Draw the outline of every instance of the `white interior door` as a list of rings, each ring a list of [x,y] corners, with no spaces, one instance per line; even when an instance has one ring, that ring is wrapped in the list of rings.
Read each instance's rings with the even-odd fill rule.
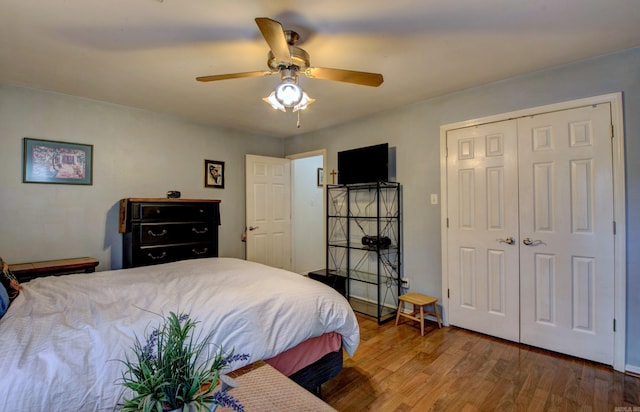
[[[520,179],[520,219],[521,321],[521,342],[608,364],[613,364],[614,274],[613,192],[610,106],[608,103],[518,119]]]
[[[515,121],[506,121],[451,131],[447,135],[447,173],[449,192],[448,266],[450,271],[449,280],[449,319],[451,324],[514,341],[519,341],[519,316],[518,223],[517,134]]]
[[[246,220],[247,234],[246,238],[247,260],[253,261],[276,267],[290,270],[292,261],[291,246],[291,161],[287,159],[252,155],[246,155],[245,163],[246,167]]]
[[[613,364],[614,334],[613,327],[614,305],[613,179],[610,105],[606,103],[450,131],[447,135],[448,234],[447,253],[450,323],[484,333],[608,364]],[[515,240],[513,246],[504,242],[509,236]]]

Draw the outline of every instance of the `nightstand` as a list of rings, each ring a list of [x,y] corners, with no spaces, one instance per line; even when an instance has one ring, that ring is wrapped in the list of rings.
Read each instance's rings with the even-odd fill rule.
[[[344,296],[346,296],[346,277],[337,275],[333,270],[322,269],[314,271],[308,273],[308,277],[315,280],[319,281],[333,288],[337,291]]]

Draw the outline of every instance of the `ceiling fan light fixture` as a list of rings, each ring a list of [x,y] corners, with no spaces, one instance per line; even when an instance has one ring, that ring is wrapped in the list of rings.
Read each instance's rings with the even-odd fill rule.
[[[304,50],[296,45],[299,39],[299,34],[291,30],[284,30],[280,23],[272,19],[264,17],[259,17],[254,20],[270,49],[267,56],[268,71],[255,71],[196,77],[197,81],[205,82],[279,74],[282,81],[270,95],[261,99],[277,110],[285,112],[289,109],[293,112],[298,112],[298,127],[300,127],[300,111],[304,110],[315,101],[304,92],[297,82],[299,74],[303,74],[309,78],[329,80],[374,87],[380,86],[383,82],[382,74],[349,70],[317,67],[310,66],[310,55]]]
[[[314,102],[316,100],[310,97],[309,97],[307,93],[303,91],[302,94],[302,98],[298,104],[294,106],[293,111],[294,112],[301,110],[305,110],[308,106]]]
[[[301,87],[296,84],[295,80],[291,79],[286,79],[280,84],[276,87],[275,92],[275,97],[283,106],[288,107],[293,107],[297,105],[302,100],[303,94]]]
[[[285,106],[280,103],[276,98],[275,93],[276,95],[275,91],[272,91],[268,97],[265,97],[261,99],[273,107],[273,109],[283,111],[281,112],[286,112],[286,110]]]
[[[274,109],[286,112],[286,109],[290,108],[294,112],[301,110],[304,110],[312,103],[316,100],[312,98],[297,84],[297,77],[293,76],[287,73],[283,77],[282,81],[269,96],[262,99],[262,100],[271,105]]]

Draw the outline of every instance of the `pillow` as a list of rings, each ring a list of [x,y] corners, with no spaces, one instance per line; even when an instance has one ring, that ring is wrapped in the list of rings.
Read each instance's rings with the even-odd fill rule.
[[[0,266],[2,266],[2,273],[0,276],[0,281],[8,295],[10,302],[18,296],[21,287],[18,281],[9,268],[9,266],[0,256]]]
[[[9,302],[9,297],[5,288],[3,284],[0,284],[0,319],[5,314],[9,306],[10,300]]]

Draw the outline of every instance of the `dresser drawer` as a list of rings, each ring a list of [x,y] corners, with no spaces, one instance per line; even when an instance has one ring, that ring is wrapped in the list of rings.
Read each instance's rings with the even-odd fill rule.
[[[133,220],[141,220],[145,221],[154,220],[165,221],[170,220],[174,221],[179,220],[183,221],[196,220],[212,220],[214,217],[214,204],[209,203],[179,204],[164,204],[142,203],[137,203],[133,205],[132,216]]]
[[[189,222],[183,223],[171,222],[169,223],[161,222],[159,223],[136,223],[132,224],[132,231],[137,238],[139,245],[147,245],[173,243],[196,242],[203,242],[212,241],[217,229],[211,222]]]
[[[133,256],[134,266],[143,266],[170,262],[179,260],[200,258],[207,257],[217,257],[217,249],[213,243],[195,243],[193,244],[170,245],[150,246],[142,247],[133,251]]]

